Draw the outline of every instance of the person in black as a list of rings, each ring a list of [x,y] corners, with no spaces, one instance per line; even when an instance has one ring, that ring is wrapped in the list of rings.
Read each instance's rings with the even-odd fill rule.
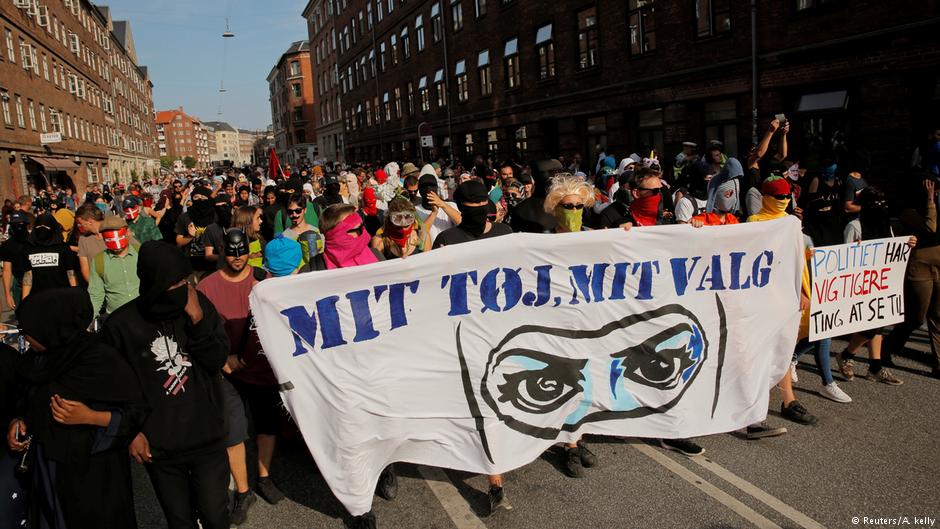
[[[76,272],[77,266],[75,253],[63,242],[61,227],[51,214],[43,214],[38,217],[35,225],[28,239],[26,254],[28,265],[22,280],[22,298],[25,299],[28,295],[48,289],[73,287],[77,286]]]
[[[94,317],[90,299],[82,289],[52,289],[37,293],[24,300],[17,312],[21,332],[31,348],[18,359],[15,375],[21,397],[17,418],[9,423],[7,443],[13,451],[29,451],[29,527],[48,528],[118,527],[134,529],[137,525],[133,503],[130,467],[126,449],[146,415],[137,381],[130,367],[117,351],[86,330]]]
[[[491,222],[488,218],[488,211],[489,197],[484,183],[474,180],[470,180],[459,185],[455,192],[455,198],[461,214],[461,223],[440,233],[433,242],[433,248],[456,244],[503,235],[509,234],[513,231],[507,224]]]
[[[176,243],[190,259],[191,267],[199,278],[217,269],[217,258],[207,258],[206,247],[222,248],[222,230],[217,226],[218,218],[215,202],[212,198],[212,191],[207,187],[202,186],[194,188],[192,195],[192,204],[188,210],[180,215],[176,224]]]
[[[542,233],[550,232],[555,228],[556,222],[553,216],[544,211],[544,201],[552,176],[557,173],[563,171],[561,163],[553,159],[537,161],[533,165],[533,187],[531,196],[518,204],[513,213],[511,223],[512,231],[517,232]]]
[[[329,174],[323,178],[323,187],[324,191],[322,195],[314,199],[314,201],[320,211],[324,210],[331,205],[344,203],[343,197],[340,193],[341,189],[341,184],[337,175]]]
[[[141,245],[137,270],[140,281],[140,297],[113,312],[102,329],[103,339],[122,353],[135,373],[151,411],[130,448],[130,454],[138,463],[144,463],[170,529],[192,529],[196,527],[196,512],[204,529],[229,529],[227,486],[229,479],[225,443],[227,433],[226,414],[221,387],[221,371],[229,351],[228,340],[214,306],[185,279],[192,273],[189,259],[172,246],[161,241],[151,241]]]
[[[3,263],[3,285],[6,304],[11,309],[16,309],[21,299],[21,288],[23,276],[30,265],[27,256],[27,243],[33,220],[31,214],[15,211],[9,217],[10,238],[0,246],[0,259]]]

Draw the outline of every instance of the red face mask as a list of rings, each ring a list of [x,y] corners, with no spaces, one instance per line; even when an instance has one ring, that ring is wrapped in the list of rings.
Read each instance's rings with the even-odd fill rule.
[[[136,221],[140,214],[139,208],[135,207],[136,208],[124,209],[124,215],[126,221],[132,222]]]
[[[116,230],[108,230],[103,232],[102,236],[107,250],[118,252],[122,251],[128,247],[129,243],[127,235],[127,227]]]

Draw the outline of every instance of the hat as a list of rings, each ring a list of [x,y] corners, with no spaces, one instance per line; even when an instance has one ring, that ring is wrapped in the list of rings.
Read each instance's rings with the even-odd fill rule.
[[[761,188],[761,193],[764,195],[788,195],[791,191],[790,183],[784,178],[780,176],[772,176],[763,181]]]
[[[137,197],[133,196],[127,196],[122,202],[122,209],[129,209],[134,208],[139,206],[139,201]]]
[[[117,230],[128,227],[124,219],[120,217],[113,215],[106,215],[100,226],[99,231],[104,232],[102,231]]]
[[[264,268],[276,277],[280,277],[289,275],[300,266],[302,259],[302,248],[299,242],[285,237],[280,233],[275,238],[266,245],[264,251]]]
[[[455,192],[455,198],[458,204],[467,203],[477,203],[489,200],[489,198],[485,184],[475,180],[470,180],[459,185]]]
[[[682,142],[682,146],[685,147],[697,148],[697,144],[693,142],[685,141],[687,142]]]
[[[401,172],[401,177],[405,177],[419,172],[419,169],[412,163],[408,162],[403,165]]]

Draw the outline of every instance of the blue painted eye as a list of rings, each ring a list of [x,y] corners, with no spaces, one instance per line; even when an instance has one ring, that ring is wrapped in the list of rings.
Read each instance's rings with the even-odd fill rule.
[[[522,349],[513,349],[503,354],[497,364],[505,382],[497,386],[498,401],[510,404],[518,410],[534,414],[546,414],[557,410],[581,392],[582,370],[588,361],[568,359],[542,352]],[[516,365],[519,370],[512,371]]]
[[[649,338],[641,344],[631,347],[612,356],[621,359],[620,365],[623,370],[623,378],[642,385],[661,390],[671,390],[688,380],[696,364],[701,360],[704,345],[701,333],[697,326],[682,323],[674,326]]]

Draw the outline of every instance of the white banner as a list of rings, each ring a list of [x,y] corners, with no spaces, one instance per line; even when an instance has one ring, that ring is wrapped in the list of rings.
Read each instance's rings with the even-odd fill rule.
[[[907,244],[909,237],[894,237],[817,248],[813,249],[810,261],[810,269],[812,282],[810,320],[810,340],[814,341],[882,327],[904,321],[903,287],[905,272],[911,249]]]
[[[332,491],[354,516],[369,511],[380,471],[390,462],[403,461],[479,473],[503,473],[531,462],[555,442],[572,442],[584,434],[674,438],[732,431],[766,418],[769,392],[789,367],[798,329],[800,279],[804,262],[799,220],[791,219],[723,227],[670,226],[551,235],[517,234],[447,247],[405,259],[262,281],[251,294],[251,304],[264,350],[282,386],[282,397]]]

